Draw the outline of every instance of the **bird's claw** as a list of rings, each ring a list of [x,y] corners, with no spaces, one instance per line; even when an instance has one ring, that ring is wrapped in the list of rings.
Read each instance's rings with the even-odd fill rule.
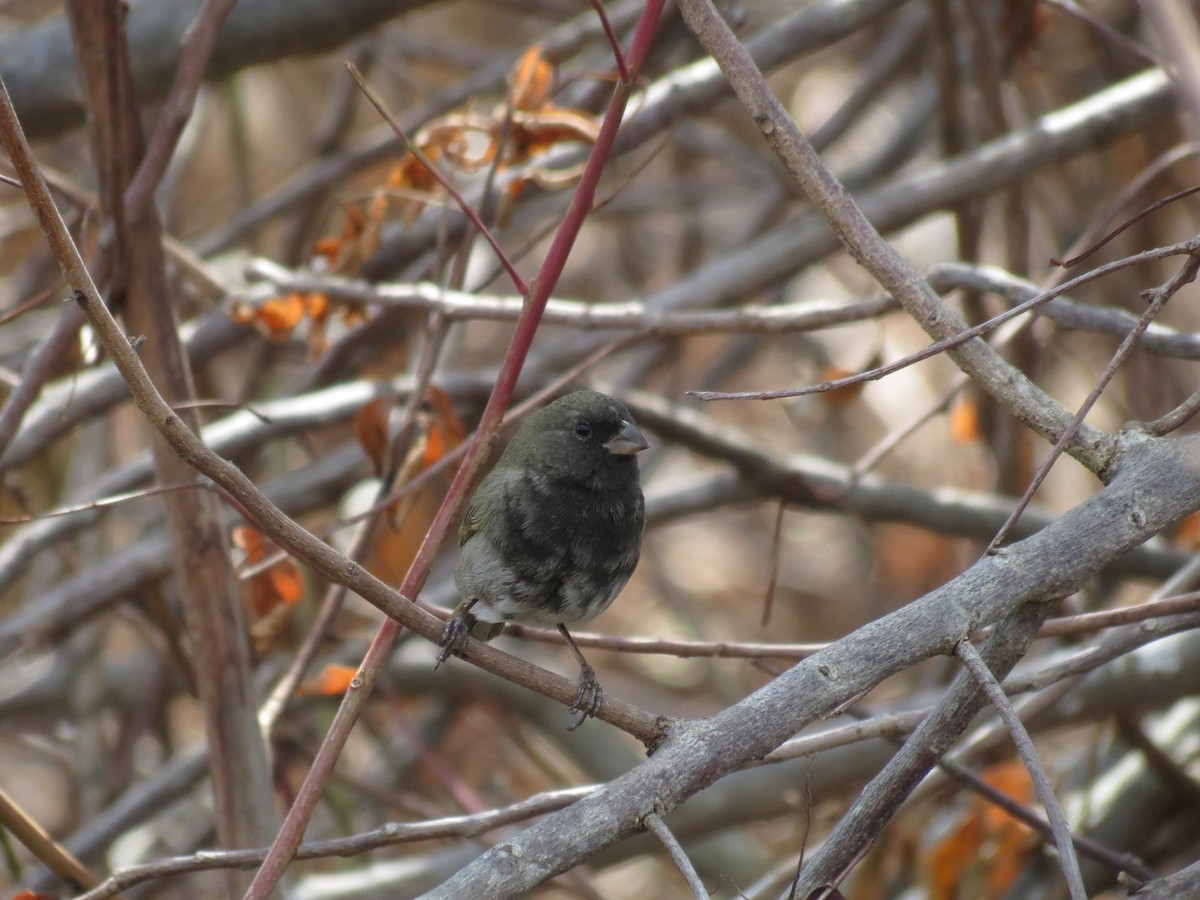
[[[466,646],[468,637],[470,633],[470,626],[464,614],[456,613],[446,622],[438,645],[441,649],[436,658],[434,669],[436,669],[452,655],[456,654],[461,655]]]
[[[579,718],[567,728],[570,732],[576,729],[589,717],[596,717],[603,704],[603,690],[596,677],[594,671],[590,665],[584,665],[581,669],[579,677],[577,681],[578,689],[570,711],[580,713]]]

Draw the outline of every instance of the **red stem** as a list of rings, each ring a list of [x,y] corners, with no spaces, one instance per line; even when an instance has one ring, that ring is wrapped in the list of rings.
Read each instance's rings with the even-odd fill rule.
[[[539,272],[531,284],[497,380],[462,464],[399,589],[404,596],[415,597],[423,586],[451,523],[456,519],[499,428],[545,308],[584,221],[593,206],[597,184],[608,159],[637,75],[645,60],[665,0],[648,0],[638,23],[626,62],[628,74],[616,87],[597,138],[573,198]],[[371,644],[281,828],[245,896],[245,900],[266,900],[282,877],[304,835],[307,824],[353,726],[402,626],[391,618],[383,623]]]
[[[606,36],[612,48],[618,69],[619,78],[622,83],[631,84],[632,80],[624,58],[621,52],[619,43],[608,18],[602,0],[592,0],[592,5],[596,12]]]

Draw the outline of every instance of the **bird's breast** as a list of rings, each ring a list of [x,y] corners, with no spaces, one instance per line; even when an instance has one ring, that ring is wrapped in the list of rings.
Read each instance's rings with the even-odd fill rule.
[[[535,475],[524,475],[507,482],[497,515],[463,545],[455,575],[461,594],[476,601],[480,619],[547,626],[587,621],[607,608],[627,582],[638,561],[644,516],[642,494],[634,479],[631,490],[596,490]]]

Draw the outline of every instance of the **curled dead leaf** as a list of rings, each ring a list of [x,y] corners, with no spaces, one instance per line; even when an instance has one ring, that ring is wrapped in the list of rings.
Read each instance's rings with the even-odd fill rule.
[[[293,559],[285,556],[269,568],[255,574],[248,580],[250,593],[249,606],[255,618],[250,627],[250,633],[258,652],[266,652],[290,619],[294,606],[305,596],[305,583],[299,567]],[[246,562],[251,565],[262,562],[279,549],[256,529],[246,526],[237,526],[232,531],[231,538],[234,546],[240,550]]]

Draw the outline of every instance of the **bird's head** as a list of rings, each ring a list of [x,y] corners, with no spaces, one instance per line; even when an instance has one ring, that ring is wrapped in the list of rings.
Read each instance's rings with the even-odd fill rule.
[[[617,400],[595,391],[578,391],[559,398],[535,414],[521,427],[505,455],[523,457],[531,464],[552,477],[605,486],[607,479],[636,478],[636,454],[648,447],[648,443],[634,424],[627,408]]]

